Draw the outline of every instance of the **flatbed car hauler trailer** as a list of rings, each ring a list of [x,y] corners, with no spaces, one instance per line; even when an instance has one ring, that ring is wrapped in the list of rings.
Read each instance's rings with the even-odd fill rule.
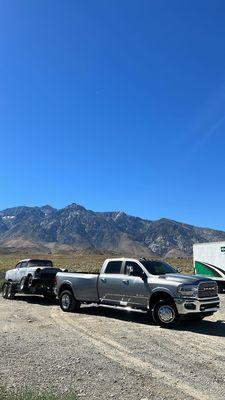
[[[218,285],[219,293],[225,293],[225,241],[221,242],[199,243],[193,245],[193,254],[194,270],[195,274],[199,275],[206,276],[216,281]]]
[[[3,298],[9,299],[13,299],[17,293],[31,294],[35,294],[42,295],[48,300],[53,300],[55,297],[54,291],[55,277],[58,272],[63,271],[62,269],[54,267],[51,260],[35,259],[26,259],[19,261],[15,267],[7,271],[5,277],[5,281],[2,287],[2,294]]]

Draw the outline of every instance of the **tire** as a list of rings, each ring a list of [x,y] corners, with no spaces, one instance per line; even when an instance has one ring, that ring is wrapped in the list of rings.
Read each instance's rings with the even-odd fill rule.
[[[8,288],[7,295],[7,299],[12,300],[13,300],[15,296],[14,287],[13,289],[13,284],[11,283],[9,283]]]
[[[7,298],[8,292],[8,283],[4,283],[2,289],[2,296],[3,298]]]
[[[154,305],[152,313],[153,319],[157,325],[161,326],[163,328],[174,328],[178,323],[180,318],[176,308],[176,306],[173,302],[168,299],[169,300],[164,299],[166,300],[161,300]]]
[[[62,291],[59,297],[59,302],[61,309],[65,312],[73,312],[79,310],[80,306],[80,302],[76,301],[76,300],[71,290],[65,290],[63,291]]]
[[[22,292],[26,290],[27,290],[28,284],[27,277],[23,277],[20,282],[19,286],[19,290]]]

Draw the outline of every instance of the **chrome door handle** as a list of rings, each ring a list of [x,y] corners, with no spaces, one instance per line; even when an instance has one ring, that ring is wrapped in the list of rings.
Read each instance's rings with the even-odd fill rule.
[[[129,280],[124,279],[121,281],[125,284],[129,284]]]
[[[106,283],[106,278],[101,278],[101,281],[104,283]]]

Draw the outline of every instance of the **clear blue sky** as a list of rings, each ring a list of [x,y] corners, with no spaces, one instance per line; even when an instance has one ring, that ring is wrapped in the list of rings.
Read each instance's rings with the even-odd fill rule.
[[[1,0],[0,8],[0,209],[20,205],[37,205],[50,204],[58,208],[74,202],[94,210],[123,210],[128,213],[151,219],[165,217],[198,225],[225,229],[224,207],[225,199],[224,171],[225,153],[225,2],[217,0],[169,0],[111,0],[23,0],[19,1]]]

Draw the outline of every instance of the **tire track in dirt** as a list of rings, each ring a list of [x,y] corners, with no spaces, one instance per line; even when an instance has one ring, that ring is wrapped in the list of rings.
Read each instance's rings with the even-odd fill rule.
[[[77,320],[73,321],[73,317],[69,314],[66,314],[57,309],[52,309],[50,313],[52,318],[62,330],[71,332],[71,330],[81,334],[93,344],[103,356],[129,369],[133,369],[143,374],[143,371],[148,371],[154,379],[161,380],[169,386],[173,390],[179,390],[182,396],[184,393],[190,397],[197,400],[212,400],[213,396],[209,396],[207,390],[199,390],[191,386],[186,382],[183,379],[175,378],[166,372],[162,371],[148,362],[136,357],[130,350],[111,338],[105,337],[97,333],[90,330],[91,327],[85,328],[84,324],[82,325]]]

